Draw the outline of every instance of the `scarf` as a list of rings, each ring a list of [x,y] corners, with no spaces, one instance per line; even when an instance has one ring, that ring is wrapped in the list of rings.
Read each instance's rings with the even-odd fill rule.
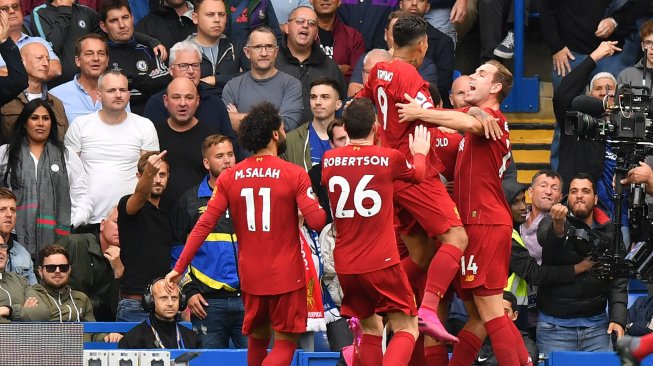
[[[322,303],[321,282],[318,272],[322,267],[321,261],[319,257],[319,245],[317,242],[317,235],[314,231],[301,227],[300,232],[301,251],[304,261],[306,278],[308,318],[307,323],[307,331],[326,331],[326,323],[324,319],[324,308]],[[310,245],[307,237],[312,241]],[[319,267],[314,266],[317,262]]]
[[[58,147],[48,141],[38,162],[38,175],[35,175],[36,169],[35,164],[30,152],[29,144],[26,140],[21,146],[20,157],[20,163],[12,174],[16,174],[22,187],[12,188],[17,197],[17,214],[16,233],[19,240],[33,256],[44,247],[53,243],[60,237],[70,234],[71,202],[69,191],[69,184],[66,166]]]

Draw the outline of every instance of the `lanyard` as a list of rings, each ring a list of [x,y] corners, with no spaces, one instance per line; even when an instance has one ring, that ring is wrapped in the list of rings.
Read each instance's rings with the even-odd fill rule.
[[[158,333],[152,325],[149,318],[146,321],[152,330],[153,333],[155,337],[155,341],[154,343],[156,348],[166,349],[165,345],[162,342]],[[182,338],[181,337],[178,324],[175,324],[176,328],[177,346],[178,349],[185,349],[184,343]]]

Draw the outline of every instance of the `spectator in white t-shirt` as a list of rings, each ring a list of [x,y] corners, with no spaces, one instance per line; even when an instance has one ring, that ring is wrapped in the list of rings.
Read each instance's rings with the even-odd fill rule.
[[[125,110],[129,100],[129,91],[127,78],[117,70],[108,70],[98,78],[98,94],[103,107],[97,112],[76,118],[70,126],[65,137],[65,145],[79,154],[88,178],[88,191],[93,201],[93,211],[89,223],[95,225],[81,231],[96,232],[105,213],[118,202],[121,197],[134,191],[137,181],[136,174],[138,160],[143,152],[160,150],[156,130],[150,120]]]

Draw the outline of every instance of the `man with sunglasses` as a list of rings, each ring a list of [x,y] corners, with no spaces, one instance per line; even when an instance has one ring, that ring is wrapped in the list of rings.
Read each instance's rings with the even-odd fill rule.
[[[72,290],[69,285],[71,270],[68,252],[63,247],[56,245],[49,245],[41,250],[38,255],[38,272],[42,283],[33,287],[38,297],[38,302],[42,303],[47,307],[49,316],[45,320],[56,322],[94,322],[93,307],[89,298],[83,292]],[[89,337],[85,336],[86,341],[94,341],[117,342],[123,337],[119,333],[96,333]]]
[[[265,26],[260,26],[251,31],[244,47],[245,54],[251,63],[251,70],[229,81],[223,90],[222,99],[228,110],[233,130],[238,131],[241,121],[253,106],[263,101],[271,102],[278,109],[287,133],[301,125],[302,103],[302,91],[300,82],[295,78],[276,68],[277,56],[279,48],[272,29]]]
[[[310,103],[310,84],[315,78],[323,76],[335,79],[340,86],[340,95],[346,95],[346,84],[342,73],[337,63],[327,56],[322,50],[316,39],[318,31],[317,14],[311,7],[301,6],[291,12],[289,19],[285,38],[276,57],[276,64],[278,69],[300,80],[302,86],[303,112],[300,122],[307,122],[313,119]]]

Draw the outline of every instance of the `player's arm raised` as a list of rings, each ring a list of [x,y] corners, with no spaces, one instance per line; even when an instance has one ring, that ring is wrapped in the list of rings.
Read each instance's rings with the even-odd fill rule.
[[[413,98],[406,94],[403,95],[409,103],[397,103],[398,113],[400,118],[400,122],[405,122],[419,120],[425,122],[442,126],[463,132],[470,132],[479,135],[485,135],[487,139],[491,137],[495,140],[503,134],[493,117],[489,119],[487,113],[476,111],[472,115],[458,111],[448,110],[425,109]],[[479,108],[478,110],[483,111]]]
[[[415,134],[409,134],[409,148],[414,157],[413,161],[413,165],[415,172],[413,176],[413,181],[419,182],[422,180],[426,172],[426,156],[430,150],[431,140],[431,133],[424,125],[418,125],[415,129]]]

